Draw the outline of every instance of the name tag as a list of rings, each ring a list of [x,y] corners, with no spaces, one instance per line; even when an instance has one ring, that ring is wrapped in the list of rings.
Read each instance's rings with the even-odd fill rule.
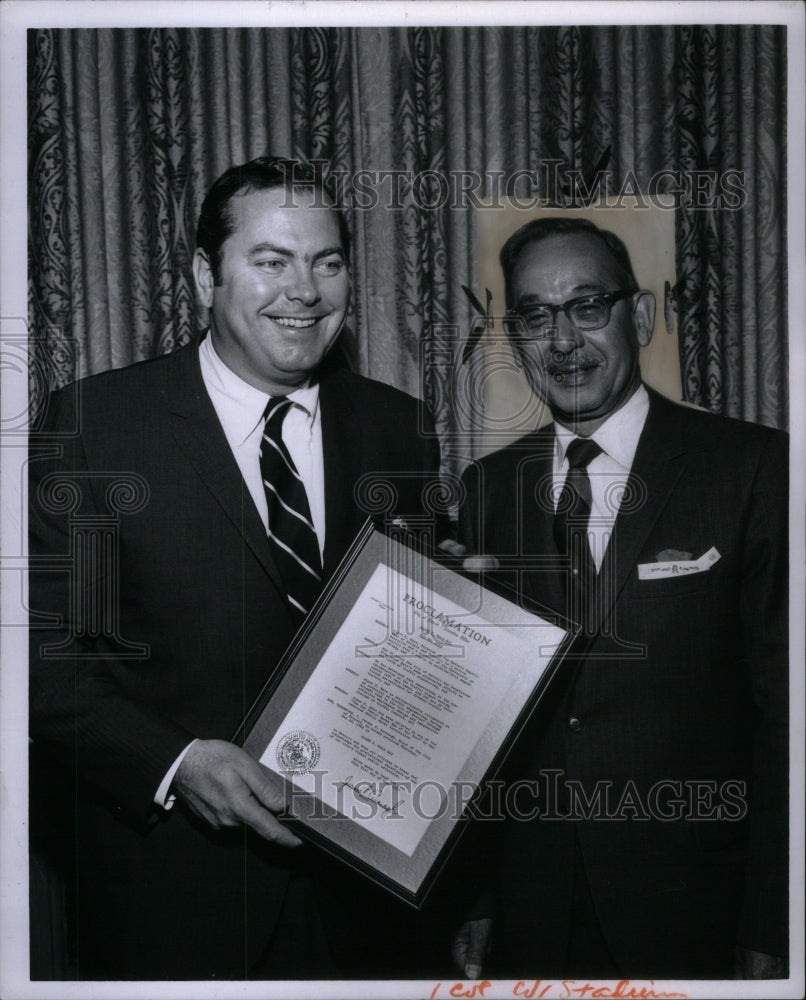
[[[708,571],[721,558],[716,548],[713,547],[697,560],[681,560],[642,564],[638,564],[638,580],[649,580],[677,576],[681,576]]]

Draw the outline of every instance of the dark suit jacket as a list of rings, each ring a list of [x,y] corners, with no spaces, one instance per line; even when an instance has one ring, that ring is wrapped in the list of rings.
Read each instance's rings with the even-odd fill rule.
[[[51,777],[36,765],[32,772],[32,799],[53,794],[61,784],[76,807],[65,836],[76,851],[76,950],[80,977],[181,978],[242,977],[265,948],[282,908],[305,925],[306,900],[289,900],[296,873],[307,871],[309,851],[276,849],[241,830],[214,832],[178,806],[164,815],[152,803],[158,785],[177,756],[193,737],[229,739],[295,633],[262,525],[203,385],[195,346],[165,357],[91,378],[52,396],[46,428],[31,441],[30,529],[31,575],[31,732],[36,760],[48,759]],[[323,377],[320,390],[326,493],[325,575],[331,573],[367,516],[353,489],[364,474],[386,474],[398,490],[387,516],[420,514],[423,483],[438,471],[438,450],[434,439],[419,435],[419,404],[401,392],[342,370]],[[44,809],[44,821],[53,825],[56,811]]]
[[[541,819],[505,824],[496,939],[503,975],[548,974],[567,946],[574,852],[581,858],[606,943],[625,976],[730,976],[734,943],[780,956],[787,952],[787,438],[783,433],[681,407],[650,391],[650,410],[638,447],[629,483],[588,610],[592,617],[509,761],[509,777],[538,779]],[[578,618],[568,599],[567,576],[548,567],[553,557],[552,516],[536,498],[552,478],[553,424],[472,465],[465,477],[469,495],[462,517],[465,541],[473,549],[491,554],[531,558],[529,571],[505,581],[548,608]],[[714,546],[721,557],[708,572],[639,581],[637,565],[657,562],[663,550],[689,551],[696,560]],[[578,782],[591,805],[570,797],[566,781]],[[553,821],[550,786],[558,792],[558,812],[574,818]]]

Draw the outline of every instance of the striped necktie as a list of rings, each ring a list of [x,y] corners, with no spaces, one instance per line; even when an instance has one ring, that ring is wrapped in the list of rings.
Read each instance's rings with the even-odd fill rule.
[[[603,450],[593,439],[576,438],[569,445],[566,455],[569,465],[569,469],[558,502],[553,525],[555,543],[560,554],[570,556],[572,572],[580,584],[595,574],[595,565],[592,558],[588,538],[588,523],[591,512],[592,493],[587,467]]]
[[[260,466],[268,507],[268,534],[270,545],[284,585],[287,598],[297,617],[305,615],[315,601],[321,587],[322,567],[318,541],[313,525],[306,490],[282,437],[282,422],[294,402],[283,396],[270,399],[264,413],[265,425],[260,448]]]

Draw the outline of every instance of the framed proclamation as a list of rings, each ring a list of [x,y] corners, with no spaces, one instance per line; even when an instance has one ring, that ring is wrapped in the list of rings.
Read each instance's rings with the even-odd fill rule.
[[[272,679],[249,712],[238,738],[246,750],[272,771],[286,795],[286,814],[294,829],[417,907],[421,903],[459,835],[471,801],[500,762],[554,674],[573,635],[568,624],[526,610],[468,576],[460,574],[366,524]]]

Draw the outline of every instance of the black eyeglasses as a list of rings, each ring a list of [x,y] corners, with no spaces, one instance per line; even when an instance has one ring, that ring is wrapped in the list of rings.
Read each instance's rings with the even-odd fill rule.
[[[580,331],[592,331],[606,326],[610,320],[612,308],[615,303],[635,294],[635,290],[615,290],[575,298],[559,304],[538,303],[516,310],[507,310],[506,332],[511,336],[527,339],[541,339],[547,337],[550,331],[556,328],[556,317],[561,310],[573,325]]]

